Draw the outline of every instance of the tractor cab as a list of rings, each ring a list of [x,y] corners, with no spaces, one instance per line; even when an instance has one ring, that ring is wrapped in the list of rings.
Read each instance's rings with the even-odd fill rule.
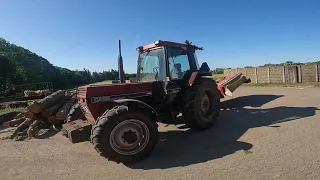
[[[137,48],[138,53],[139,52],[137,72],[137,82],[163,81],[169,81],[180,80],[184,79],[185,75],[195,71],[199,71],[199,66],[197,58],[195,52],[197,50],[202,50],[202,48],[192,45],[187,41],[185,41],[185,44],[177,43],[166,41],[157,41],[153,43],[145,46],[141,46]],[[208,67],[206,73],[209,73]]]
[[[138,54],[139,52],[137,67],[137,83],[152,82],[152,90],[154,106],[163,106],[171,102],[181,102],[179,93],[183,91],[185,86],[191,86],[197,77],[207,76],[211,76],[210,70],[207,64],[205,62],[200,68],[195,52],[197,50],[202,50],[204,49],[193,45],[186,40],[184,44],[167,41],[160,41],[160,40],[145,46],[141,46],[137,48]]]

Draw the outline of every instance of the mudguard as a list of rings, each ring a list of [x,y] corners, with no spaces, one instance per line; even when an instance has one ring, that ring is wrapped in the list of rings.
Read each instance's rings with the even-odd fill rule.
[[[134,99],[118,99],[120,100],[114,100],[114,102],[118,103],[116,104],[126,105],[130,107],[132,107],[140,110],[141,109],[146,109],[150,111],[151,113],[152,111],[152,115],[155,119],[157,123],[158,121],[158,114],[156,110],[148,104],[142,101]]]

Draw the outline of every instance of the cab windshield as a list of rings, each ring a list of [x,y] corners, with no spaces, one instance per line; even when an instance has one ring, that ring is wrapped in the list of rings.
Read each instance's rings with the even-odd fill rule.
[[[153,49],[139,54],[138,65],[139,82],[147,82],[151,81],[164,80],[165,78],[166,73],[165,68],[164,53],[164,49],[162,48],[156,48],[158,49]]]

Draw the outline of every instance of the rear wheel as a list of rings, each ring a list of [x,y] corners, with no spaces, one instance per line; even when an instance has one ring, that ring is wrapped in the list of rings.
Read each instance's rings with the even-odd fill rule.
[[[129,163],[141,160],[148,156],[153,149],[157,141],[158,133],[157,124],[155,120],[152,120],[150,116],[146,113],[138,112],[130,110],[127,106],[117,106],[109,111],[98,119],[97,123],[93,126],[92,131],[91,140],[94,147],[99,154],[109,159],[110,160],[118,162]]]
[[[220,95],[218,91],[216,83],[212,80],[202,80],[186,91],[184,95],[184,102],[183,113],[185,121],[187,126],[194,129],[200,129],[200,130],[209,128],[214,125],[216,121],[219,114]]]

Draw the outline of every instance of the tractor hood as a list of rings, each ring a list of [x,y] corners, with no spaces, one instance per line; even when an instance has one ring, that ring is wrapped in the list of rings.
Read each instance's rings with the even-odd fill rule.
[[[86,101],[88,103],[94,103],[103,102],[107,101],[112,100],[127,98],[140,96],[149,95],[152,93],[152,82],[144,82],[142,83],[123,83],[119,84],[101,85],[90,85],[78,87],[77,92],[77,96],[79,100],[81,99]]]

